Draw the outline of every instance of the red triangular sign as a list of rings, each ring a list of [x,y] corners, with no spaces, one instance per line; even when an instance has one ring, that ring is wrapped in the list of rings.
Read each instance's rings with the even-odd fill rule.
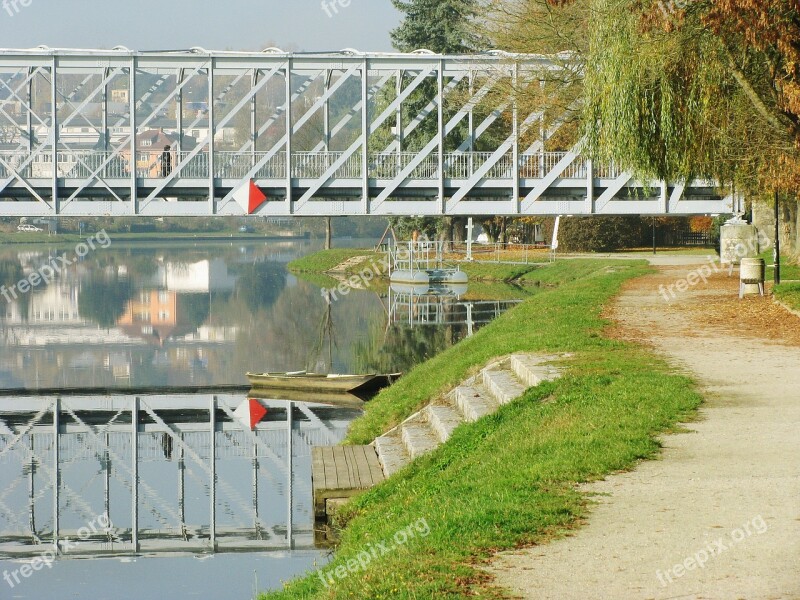
[[[256,426],[267,413],[267,409],[256,399],[248,398],[239,405],[234,412],[236,419],[245,426],[249,426],[252,432]]]
[[[255,429],[256,425],[260,422],[267,413],[267,410],[257,399],[249,399],[250,415],[250,425],[251,431]]]
[[[252,214],[268,199],[261,189],[257,186],[252,179],[249,186],[249,195],[248,214]]]

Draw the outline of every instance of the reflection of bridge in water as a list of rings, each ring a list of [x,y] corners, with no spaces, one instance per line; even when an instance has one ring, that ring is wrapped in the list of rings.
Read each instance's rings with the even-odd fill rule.
[[[410,326],[441,325],[467,325],[467,337],[474,333],[475,328],[489,323],[511,308],[519,304],[522,300],[464,300],[460,297],[467,293],[468,285],[416,285],[392,283],[389,292],[389,312],[391,324],[406,324]]]
[[[189,396],[30,398],[3,398],[0,407],[0,558],[21,557],[40,554],[55,542],[85,540],[69,550],[68,556],[234,552],[311,548],[314,544],[311,486],[311,447],[339,443],[358,410],[279,400],[261,401],[269,412],[252,432],[232,415],[244,396]],[[85,530],[106,513],[113,526],[108,530]]]

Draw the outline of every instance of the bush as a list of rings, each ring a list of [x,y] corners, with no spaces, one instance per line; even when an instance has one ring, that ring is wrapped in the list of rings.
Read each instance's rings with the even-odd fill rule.
[[[559,249],[570,251],[607,252],[627,248],[638,247],[642,245],[644,225],[640,216],[595,216],[583,218],[562,218],[559,233]]]

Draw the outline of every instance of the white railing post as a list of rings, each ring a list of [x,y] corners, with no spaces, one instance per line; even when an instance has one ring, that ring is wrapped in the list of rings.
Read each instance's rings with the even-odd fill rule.
[[[136,59],[134,55],[131,59],[129,78],[129,100],[130,142],[130,157],[129,164],[130,186],[131,210],[133,215],[138,215],[139,211],[137,193],[137,167],[136,144],[137,137],[136,112]]]

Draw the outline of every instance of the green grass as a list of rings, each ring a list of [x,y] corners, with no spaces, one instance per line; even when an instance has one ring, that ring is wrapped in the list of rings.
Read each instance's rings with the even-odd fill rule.
[[[332,277],[322,274],[311,272],[305,272],[299,271],[294,273],[298,278],[320,288],[331,290],[337,287],[340,282]]]
[[[782,302],[791,308],[800,311],[800,283],[785,283],[776,286],[774,292],[776,297]]]
[[[565,261],[536,271],[536,281],[556,287],[539,292],[470,337],[416,368],[369,403],[365,415],[353,424],[347,442],[365,444],[496,356],[522,350],[549,353],[574,353],[565,363],[566,373],[562,379],[529,390],[522,398],[477,423],[459,427],[447,443],[350,503],[341,515],[346,525],[332,563],[323,572],[347,565],[380,542],[390,542],[397,531],[424,518],[430,532],[373,559],[364,570],[355,569],[328,589],[316,572],[287,584],[284,590],[262,596],[269,599],[378,598],[421,599],[501,596],[478,566],[496,551],[547,541],[575,526],[586,513],[587,500],[575,490],[576,483],[594,480],[612,472],[634,466],[637,460],[652,457],[660,450],[656,435],[675,429],[678,422],[691,418],[701,399],[690,380],[676,374],[647,349],[603,337],[602,310],[627,279],[650,272],[644,262],[592,261]]]
[[[485,263],[477,262],[465,263],[459,263],[459,267],[468,275],[470,281],[516,282],[524,275],[536,269],[538,265],[520,265],[493,263]]]
[[[540,290],[532,287],[525,287],[507,283],[487,282],[481,281],[477,282],[471,281],[468,285],[467,293],[461,297],[464,300],[480,301],[485,300],[493,301],[514,300],[524,299]]]
[[[781,257],[781,280],[800,280],[800,265],[794,262],[792,257],[782,254]],[[759,257],[766,261],[767,269],[767,280],[772,280],[774,275],[774,260],[772,250],[769,250],[762,253]]]
[[[298,273],[314,273],[321,274],[331,270],[351,258],[358,256],[365,256],[369,257],[354,267],[348,269],[348,273],[353,273],[357,272],[370,263],[379,261],[384,257],[369,249],[337,248],[338,249],[322,250],[292,261],[288,265],[288,269],[293,272]]]
[[[288,264],[289,270],[296,273],[313,273],[322,274],[331,270],[342,263],[356,256],[366,256],[365,260],[349,268],[346,273],[354,274],[383,259],[385,255],[376,253],[371,249],[332,249],[319,251],[293,261]],[[538,265],[516,265],[489,263],[461,263],[460,268],[468,274],[470,281],[485,282],[512,282],[517,280],[523,275],[537,268]]]

